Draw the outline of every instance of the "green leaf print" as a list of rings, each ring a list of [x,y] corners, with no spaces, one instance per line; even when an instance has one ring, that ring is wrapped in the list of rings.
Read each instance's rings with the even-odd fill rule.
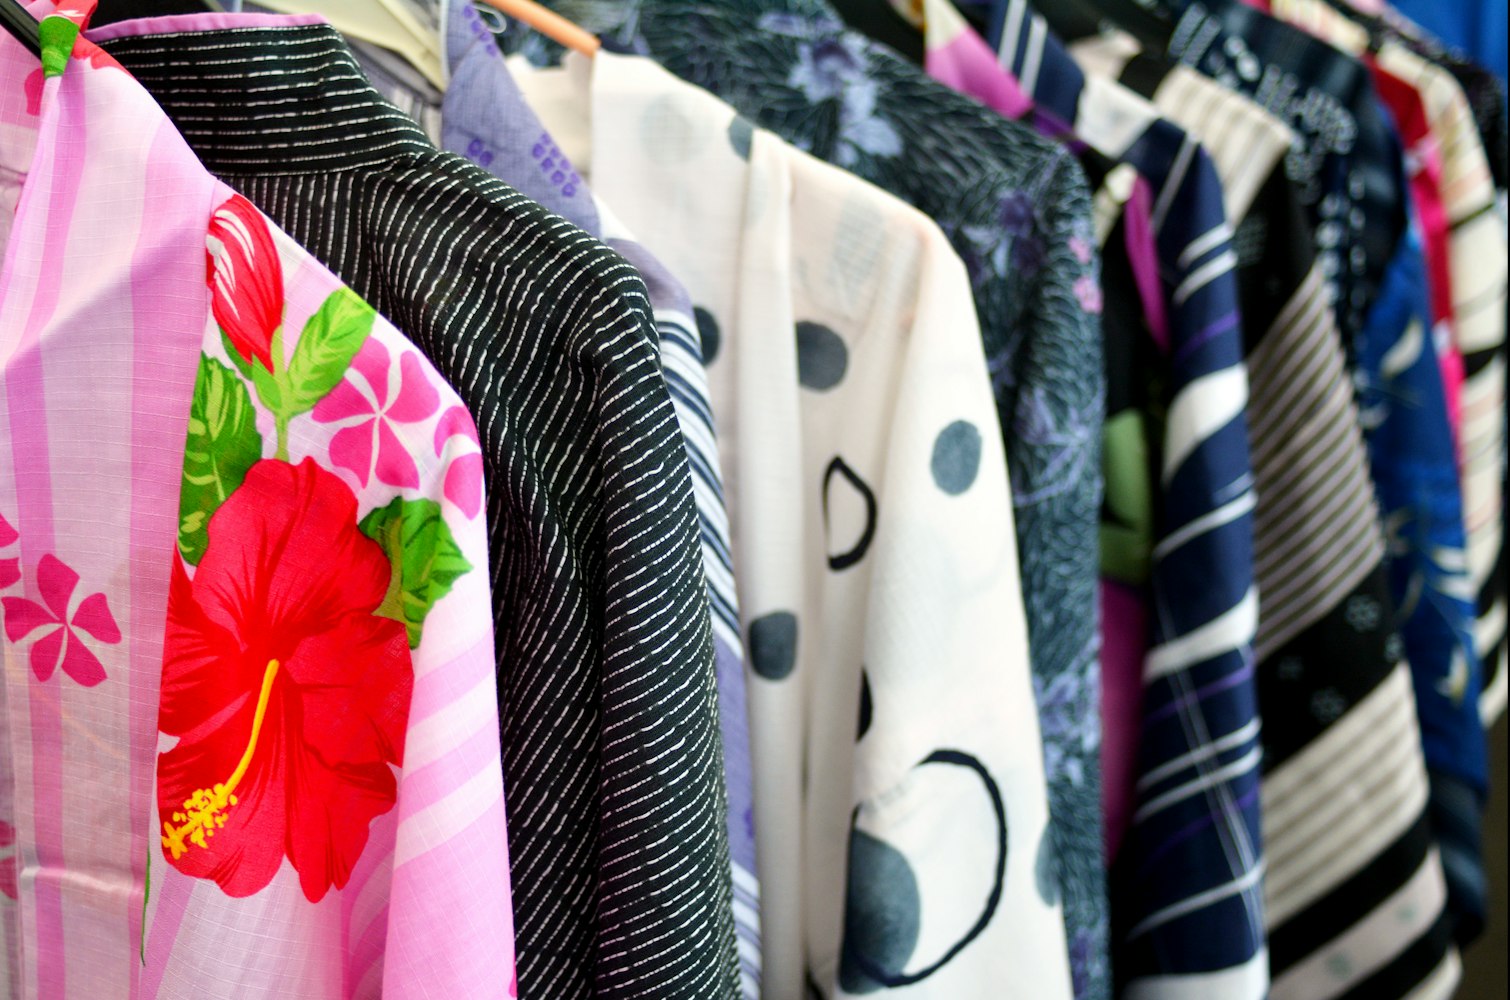
[[[405,501],[401,498],[368,514],[359,525],[361,531],[378,542],[388,554],[394,570],[388,593],[375,613],[405,623],[411,648],[418,646],[424,621],[433,606],[449,592],[456,581],[472,568],[456,543],[437,503],[426,500]]]
[[[235,347],[229,336],[221,329],[221,341],[225,352],[235,367],[243,377],[250,380],[252,376],[253,362],[242,357],[240,353]]]
[[[306,324],[295,348],[288,368],[286,397],[282,400],[286,416],[292,417],[310,410],[338,384],[371,331],[376,317],[375,310],[349,289],[341,288],[330,296]]]
[[[182,476],[178,544],[185,561],[196,565],[208,545],[208,522],[229,495],[240,486],[251,466],[262,458],[263,441],[256,427],[256,413],[246,386],[227,365],[202,354],[191,405]]]

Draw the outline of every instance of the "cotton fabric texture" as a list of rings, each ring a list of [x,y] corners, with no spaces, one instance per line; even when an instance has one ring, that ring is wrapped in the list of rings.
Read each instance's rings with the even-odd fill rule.
[[[1137,992],[1195,988],[1260,998],[1267,988],[1258,804],[1259,728],[1252,664],[1258,609],[1253,556],[1253,480],[1244,415],[1249,398],[1233,246],[1220,185],[1208,154],[1138,97],[1109,79],[1086,78],[1053,35],[1022,3],[1008,8],[996,72],[1032,102],[1031,115],[1045,130],[1063,130],[1142,173],[1151,187],[1153,248],[1168,356],[1159,367],[1159,382],[1170,386],[1155,406],[1167,415],[1157,453],[1162,516],[1151,557],[1152,641],[1141,669],[1141,719],[1135,813],[1114,873],[1112,897],[1118,980]],[[988,66],[982,62],[969,79],[987,80]]]
[[[1379,597],[1380,530],[1359,448],[1339,336],[1328,306],[1323,278],[1308,252],[1309,226],[1281,156],[1290,144],[1270,127],[1268,145],[1271,174],[1237,216],[1244,312],[1254,342],[1250,359],[1255,403],[1305,394],[1312,401],[1257,417],[1253,424],[1259,486],[1259,546],[1268,568],[1259,585],[1263,598],[1304,585],[1306,615],[1333,608],[1276,649],[1259,675],[1265,731],[1264,824],[1268,861],[1266,893],[1274,996],[1331,996],[1347,989],[1410,989],[1411,975],[1429,975],[1428,989],[1450,989],[1456,978],[1456,959],[1443,938],[1439,850],[1427,817],[1419,729],[1410,693],[1400,682],[1404,644],[1371,626]],[[1419,459],[1435,450],[1439,462],[1446,416],[1439,394],[1433,411],[1421,392],[1442,383],[1424,339],[1413,308],[1391,315],[1381,306],[1355,345],[1358,360],[1372,376],[1359,381],[1374,444],[1412,457],[1395,463],[1395,480],[1380,483],[1400,499],[1400,475],[1416,477],[1414,487],[1441,491],[1441,479],[1418,478],[1434,466]],[[1240,96],[1140,48],[1125,35],[1078,41],[1071,50],[1092,71],[1115,74],[1210,143],[1230,191],[1248,189],[1260,131],[1232,129]],[[1363,726],[1372,730],[1406,760],[1346,752]],[[1349,513],[1317,517],[1305,501],[1320,480],[1339,485],[1329,495]],[[1335,592],[1320,569],[1348,564],[1365,570],[1364,581]],[[1292,430],[1298,414],[1320,419],[1327,435]],[[1414,919],[1388,923],[1389,906],[1402,897]],[[1363,810],[1336,792],[1347,785],[1359,789]],[[1349,823],[1369,823],[1376,837],[1359,840]],[[1398,927],[1394,934],[1349,932],[1349,927]],[[1394,296],[1405,276],[1391,275],[1382,287]],[[1330,692],[1370,692],[1366,697],[1332,699]],[[1329,770],[1327,783],[1309,779],[1321,766]],[[1421,527],[1439,517],[1427,506]],[[1373,942],[1365,961],[1357,948]],[[1350,649],[1345,658],[1326,651]],[[1358,580],[1356,568],[1341,580]]]
[[[645,280],[659,338],[662,369],[686,446],[698,515],[714,640],[734,888],[742,995],[758,997],[761,948],[752,773],[743,643],[717,437],[703,361],[719,349],[716,328],[692,304],[684,288],[594,193],[529,107],[506,68],[494,36],[495,24],[465,0],[456,0],[445,7],[445,54],[450,77],[441,106],[434,113],[445,149],[465,157],[608,244],[636,268]],[[423,94],[414,94],[409,102],[424,102]]]
[[[0,35],[0,117],[6,170],[5,265],[0,292],[0,609],[5,627],[3,830],[10,850],[0,880],[6,996],[287,997],[512,995],[512,933],[482,506],[474,427],[458,399],[404,337],[240,196],[207,173],[154,102],[110,57],[81,39],[51,79],[10,35]],[[466,914],[467,935],[435,914]]]
[[[405,329],[452,383],[477,418],[485,480],[490,484],[490,548],[521,991],[528,997],[729,997],[738,981],[713,650],[697,518],[685,450],[659,362],[652,313],[641,278],[613,252],[464,159],[435,151],[417,128],[370,89],[338,34],[322,21],[210,15],[113,26],[104,43],[162,103],[208,168],[230,181]],[[271,156],[256,124],[275,110],[295,138]],[[263,85],[250,92],[241,83],[254,73]]]
[[[736,6],[695,4],[682,0],[635,0],[607,5],[560,0],[547,5],[603,37],[609,48],[647,54],[674,73],[727,101],[749,121],[911,203],[939,224],[969,272],[1010,467],[1036,697],[1039,705],[1056,855],[1079,861],[1052,867],[1065,898],[1103,894],[1101,879],[1084,886],[1079,877],[1100,854],[1099,784],[1098,525],[1101,502],[1099,455],[1105,395],[1095,255],[1083,260],[1073,249],[1075,239],[1094,246],[1095,233],[1085,181],[1072,155],[946,88],[844,26],[822,0],[769,0]],[[560,55],[535,34],[511,28],[505,42],[537,63]],[[1071,951],[1095,952],[1105,930],[1083,936],[1072,930]],[[764,931],[769,955],[772,930],[768,919]]]
[[[708,372],[720,426],[750,655],[757,805],[767,933],[766,996],[800,995],[806,986],[828,996],[988,997],[1070,995],[1062,922],[1044,867],[1052,861],[1005,472],[965,271],[934,225],[901,203],[754,128],[727,106],[646,61],[601,54],[589,64],[572,57],[564,69],[519,76],[527,96],[572,160],[653,251],[679,273],[720,338]],[[792,923],[803,931],[795,946],[784,939]]]

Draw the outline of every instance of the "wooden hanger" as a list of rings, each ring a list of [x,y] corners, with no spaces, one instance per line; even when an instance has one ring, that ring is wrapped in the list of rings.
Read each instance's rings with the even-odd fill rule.
[[[571,21],[531,0],[477,0],[509,17],[528,25],[554,41],[569,49],[591,57],[601,48],[601,42],[597,37]]]

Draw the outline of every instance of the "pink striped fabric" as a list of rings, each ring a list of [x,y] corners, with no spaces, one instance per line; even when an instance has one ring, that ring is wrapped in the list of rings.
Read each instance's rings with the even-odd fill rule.
[[[476,476],[476,434],[458,399],[411,344],[257,211],[204,171],[157,105],[110,57],[79,43],[63,74],[43,81],[37,59],[0,32],[0,651],[0,995],[15,997],[508,997],[516,995],[485,531]]]

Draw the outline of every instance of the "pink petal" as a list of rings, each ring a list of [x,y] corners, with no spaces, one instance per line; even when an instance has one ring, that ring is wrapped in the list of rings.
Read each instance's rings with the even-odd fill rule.
[[[17,642],[36,629],[52,624],[62,624],[58,618],[49,613],[47,609],[33,601],[22,598],[5,598],[0,600],[5,616],[5,633],[10,642]]]
[[[344,379],[316,404],[312,414],[315,421],[322,423],[330,423],[358,416],[370,416],[377,412],[374,403],[349,380]]]
[[[45,81],[45,76],[42,69],[38,68],[28,75],[24,82],[24,91],[27,103],[27,114],[34,117],[40,116],[42,97]]]
[[[470,519],[476,517],[481,509],[483,497],[483,463],[481,454],[472,453],[460,457],[453,461],[447,471],[444,484],[444,495]]]
[[[378,420],[378,435],[379,443],[376,475],[381,482],[402,488],[415,488],[419,485],[418,472],[413,460],[399,440],[386,420]]]
[[[442,453],[445,442],[454,436],[461,435],[476,443],[480,440],[470,414],[463,405],[454,405],[443,413],[437,425],[434,436],[434,449],[437,456]]]
[[[22,578],[18,559],[0,559],[0,590],[9,587]]]
[[[0,547],[5,547],[11,545],[20,537],[16,531],[2,515],[0,515]]]
[[[106,596],[102,593],[96,593],[84,599],[79,606],[70,623],[103,643],[114,644],[121,641],[121,632],[108,606]]]
[[[378,337],[369,337],[352,360],[351,367],[362,375],[371,387],[380,411],[384,408],[389,397],[389,376],[390,358],[387,348]]]
[[[44,682],[50,679],[57,665],[60,650],[66,629],[59,627],[33,645],[30,655],[31,667],[38,680]]]
[[[66,620],[71,596],[79,581],[78,574],[50,553],[43,556],[38,566],[38,588],[48,607],[53,611],[55,619],[61,622]]]
[[[401,422],[410,423],[424,420],[434,414],[439,407],[440,399],[438,390],[430,380],[425,367],[418,355],[412,352],[405,352],[400,359],[400,392],[387,411],[388,418]]]
[[[100,661],[95,655],[77,635],[71,635],[66,645],[62,666],[63,672],[83,687],[94,687],[106,679],[106,673]]]
[[[337,467],[347,469],[355,474],[361,486],[365,487],[370,479],[372,467],[374,420],[367,420],[357,425],[339,430],[331,441],[330,454],[331,462]]]

